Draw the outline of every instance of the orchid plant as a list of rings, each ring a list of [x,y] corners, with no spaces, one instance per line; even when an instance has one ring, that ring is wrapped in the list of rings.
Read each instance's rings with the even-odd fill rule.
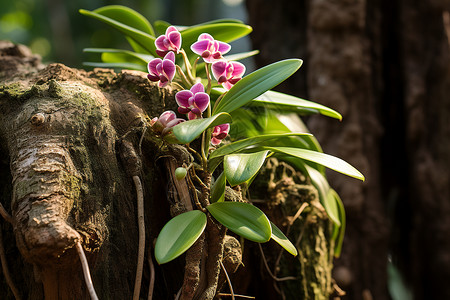
[[[80,10],[81,13],[110,25],[124,34],[134,51],[111,49],[85,49],[86,52],[101,53],[102,63],[89,62],[85,65],[93,66],[135,69],[148,72],[148,79],[163,88],[169,85],[178,90],[175,96],[178,115],[173,111],[167,111],[148,122],[153,131],[165,143],[175,143],[184,145],[198,161],[188,166],[181,166],[175,171],[178,180],[192,179],[207,192],[204,201],[198,201],[193,182],[196,209],[181,214],[171,219],[160,232],[155,247],[155,258],[161,264],[171,261],[189,249],[206,228],[208,214],[235,233],[249,240],[262,243],[273,239],[293,255],[297,255],[297,249],[260,209],[250,203],[226,201],[224,194],[226,186],[247,188],[270,155],[287,161],[304,173],[318,189],[321,202],[335,226],[333,238],[337,240],[335,254],[339,255],[345,224],[345,215],[342,203],[337,194],[328,184],[324,171],[325,167],[364,181],[363,175],[353,167],[341,159],[323,153],[316,139],[306,129],[297,114],[318,113],[341,120],[341,114],[320,104],[270,90],[298,70],[303,62],[298,59],[283,60],[264,67],[244,76],[246,69],[238,60],[257,54],[257,51],[228,55],[231,47],[229,43],[250,33],[252,28],[235,20],[219,20],[188,27],[174,26],[162,21],[155,22],[153,27],[140,13],[122,6],[107,6],[93,11]],[[193,149],[190,144],[200,138],[199,148]],[[286,118],[287,111],[296,112]],[[195,174],[208,174],[201,178]],[[257,114],[262,108],[265,114]]]

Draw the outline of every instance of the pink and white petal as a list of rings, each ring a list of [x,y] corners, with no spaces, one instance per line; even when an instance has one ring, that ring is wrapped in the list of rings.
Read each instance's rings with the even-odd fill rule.
[[[176,70],[176,67],[174,63],[170,60],[163,60],[162,65],[163,73],[167,78],[170,82],[174,78]]]
[[[218,47],[218,51],[222,53],[222,55],[228,53],[230,51],[231,47],[229,44],[219,41],[218,40],[219,45]]]
[[[210,99],[209,95],[203,92],[199,92],[194,95],[194,101],[195,105],[201,112],[205,111],[209,104],[210,100]]]
[[[235,62],[234,61],[230,63],[233,65],[234,69],[232,73],[232,77],[242,77],[246,70],[245,66],[241,63],[237,62]]]
[[[221,83],[223,88],[227,89],[225,90],[230,90],[233,86],[233,84],[229,83],[231,82],[226,81],[222,83]]]
[[[148,64],[148,72],[151,74],[158,74],[158,72],[156,66],[162,62],[163,61],[159,58],[154,58],[156,59],[152,59]]]
[[[188,119],[191,120],[197,119],[199,117],[197,115],[191,112],[189,112],[188,115]]]
[[[180,118],[176,118],[174,119],[169,122],[168,122],[166,127],[169,128],[173,127],[179,124],[180,123],[186,121]]]
[[[193,93],[191,91],[187,90],[183,90],[176,93],[175,98],[178,105],[182,107],[189,107],[189,97],[190,99],[193,95]]]
[[[190,91],[194,94],[201,92],[205,92],[204,87],[202,83],[197,83],[193,85],[190,89]]]
[[[171,51],[169,52],[164,56],[164,60],[169,60],[173,62],[175,62],[175,56],[174,52]]]
[[[168,50],[161,50],[157,49],[155,50],[156,52],[159,56],[164,57],[168,52]]]
[[[228,123],[224,123],[226,124],[222,124],[215,127],[216,128],[220,129],[219,130],[219,132],[223,132],[227,134],[228,134],[228,133],[230,129],[230,124]]]
[[[171,43],[177,50],[180,49],[181,43],[182,40],[181,35],[178,31],[175,31],[168,34],[168,39]]]
[[[155,45],[157,49],[161,50],[166,51],[168,50],[165,45],[164,40],[167,38],[163,35],[159,36],[155,41]]]
[[[217,80],[225,73],[227,65],[227,62],[223,60],[219,61],[217,61],[212,64],[212,72],[214,76],[216,79]]]
[[[155,82],[160,80],[159,76],[151,74],[147,74],[147,77],[150,81]]]
[[[223,141],[219,139],[213,137],[211,140],[211,144],[216,146],[217,145],[218,145]]]
[[[164,126],[167,126],[168,123],[176,118],[176,113],[170,110],[169,110],[164,112],[160,115],[159,120]]]
[[[175,26],[170,26],[166,29],[165,36],[168,37],[168,35],[172,32],[178,32],[178,31]]]
[[[201,40],[205,40],[214,41],[214,39],[210,34],[206,33],[203,33],[199,35],[198,40],[199,41]]]
[[[182,114],[186,114],[190,112],[190,109],[189,108],[180,106],[179,108],[178,106],[178,112]]]
[[[158,85],[161,89],[162,88],[168,85],[169,81],[167,79],[163,78],[161,78]]]
[[[191,45],[191,47],[190,47],[193,52],[199,55],[202,55],[203,52],[208,49],[210,42],[209,40],[200,40]]]

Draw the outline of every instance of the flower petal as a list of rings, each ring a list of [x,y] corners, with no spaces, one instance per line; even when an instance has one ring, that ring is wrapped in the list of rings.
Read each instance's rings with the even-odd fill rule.
[[[189,107],[189,101],[188,103],[189,98],[193,96],[193,94],[191,91],[187,90],[183,90],[178,92],[177,92],[175,96],[177,104],[182,107]]]
[[[157,65],[163,61],[159,58],[153,58],[148,64],[148,71],[150,74],[157,75],[158,73],[157,69],[156,68]]]
[[[189,108],[180,106],[179,108],[178,106],[178,112],[182,114],[186,114],[190,112],[190,109]]]
[[[202,83],[197,83],[193,85],[190,89],[190,91],[194,94],[201,92],[205,92],[204,87]]]
[[[174,31],[174,32],[169,33],[167,37],[168,37],[168,39],[175,49],[173,49],[177,51],[180,49],[181,43],[182,40],[181,35],[178,31]]]
[[[230,63],[233,65],[234,69],[232,73],[232,77],[242,77],[245,72],[246,68],[245,67],[242,63],[236,62],[235,63],[234,61]]]
[[[226,124],[222,124],[215,127],[216,128],[218,128],[220,132],[224,132],[228,134],[228,133],[230,129],[230,124],[228,123],[224,123]]]
[[[214,39],[210,34],[206,33],[203,33],[199,35],[198,40],[199,41],[201,40],[205,40],[214,41]]]
[[[167,77],[168,81],[172,81],[173,77],[174,78],[176,70],[176,67],[174,63],[170,60],[168,60],[164,59],[162,63],[163,74]],[[174,52],[170,52],[168,53],[172,53]]]
[[[168,37],[168,35],[172,32],[178,32],[178,31],[175,26],[170,26],[166,29],[165,36]]]
[[[214,137],[211,139],[211,144],[214,145],[218,145],[223,141]]]
[[[199,92],[194,95],[194,101],[195,105],[201,112],[205,111],[209,104],[210,100],[210,99],[209,95],[203,92]]]
[[[165,45],[164,40],[167,38],[163,35],[159,36],[155,41],[155,44],[156,48],[163,51],[167,51],[168,50]]]
[[[227,81],[222,83],[221,83],[223,88],[227,89],[225,90],[230,90],[233,86],[234,85]]]
[[[203,52],[208,49],[210,42],[209,40],[200,40],[191,45],[191,47],[190,47],[193,52],[199,55],[202,55]]]
[[[199,117],[197,115],[191,112],[189,112],[188,115],[188,119],[191,120],[197,119]]]
[[[219,41],[218,40],[219,45],[218,47],[218,51],[221,52],[222,55],[228,53],[230,51],[231,47],[229,44]]]
[[[175,62],[175,56],[174,52],[171,51],[169,52],[164,56],[164,60],[169,60],[173,62]]]
[[[159,81],[159,76],[151,74],[147,74],[147,77],[150,81],[154,82]]]
[[[219,61],[217,61],[212,64],[212,72],[217,81],[218,77],[219,78],[225,73],[227,65],[227,62],[223,60]]]
[[[169,110],[164,112],[163,112],[160,116],[158,120],[166,127],[168,123],[176,118],[176,113],[170,110]]]

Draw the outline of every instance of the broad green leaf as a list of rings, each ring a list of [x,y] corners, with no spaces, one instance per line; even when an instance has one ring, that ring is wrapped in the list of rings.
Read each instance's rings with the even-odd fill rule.
[[[298,253],[296,248],[283,233],[273,222],[270,222],[272,230],[272,234],[271,238],[275,241],[287,251],[295,257]]]
[[[210,170],[213,171],[221,161],[223,156],[230,154],[235,153],[249,147],[257,145],[265,145],[265,143],[274,139],[279,139],[285,137],[294,136],[298,136],[311,135],[308,133],[288,133],[284,134],[273,134],[263,135],[252,137],[234,142],[230,144],[227,144],[217,149],[212,152],[209,158],[209,162]]]
[[[273,106],[283,106],[292,107],[296,108],[301,111],[303,109],[308,110],[311,112],[318,112],[326,116],[342,120],[342,115],[332,109],[317,103],[282,93],[277,92],[273,91],[268,91],[263,94],[255,98],[252,103],[257,104],[261,104]]]
[[[256,55],[259,54],[259,50],[255,50],[251,51],[239,53],[229,55],[225,55],[224,58],[229,61],[236,61],[251,57]]]
[[[335,223],[336,226],[341,226],[341,220],[340,215],[336,201],[333,194],[330,186],[324,175],[314,168],[311,167],[306,164],[305,163],[302,167],[311,180],[311,183],[315,186],[318,191],[320,201],[331,220]]]
[[[259,171],[263,164],[266,158],[269,151],[265,150],[266,151],[262,151],[254,153],[234,154],[226,155],[224,158],[224,172],[227,179],[231,186],[235,186],[243,183],[249,180]]]
[[[199,136],[208,128],[227,123],[229,123],[232,121],[230,115],[226,113],[221,113],[223,114],[218,114],[208,118],[191,120],[189,121],[183,122],[173,127],[173,132],[176,137],[182,144],[186,144],[191,142]]]
[[[179,215],[170,220],[162,229],[157,239],[155,246],[155,257],[158,263],[161,264],[166,263],[178,257],[191,247],[204,231],[207,221],[206,215],[202,211],[196,210],[186,212]]]
[[[95,53],[101,53],[103,62],[129,62],[133,63],[142,64],[146,67],[149,61],[154,58],[152,55],[144,54],[126,50],[119,49],[101,48],[85,48],[82,52]],[[107,56],[103,60],[103,54],[116,54],[113,56]]]
[[[334,256],[337,258],[340,256],[344,237],[346,228],[346,220],[345,209],[341,199],[335,190],[331,189],[331,193],[332,193],[335,199],[338,209],[340,222],[341,224],[338,229],[338,233],[335,244],[334,252]]]
[[[92,12],[94,12],[122,23],[126,25],[134,28],[144,32],[150,35],[155,36],[154,31],[149,21],[142,15],[136,11],[128,7],[123,6],[119,5],[108,5],[110,6],[105,6],[97,9]]]
[[[156,34],[157,36],[165,34],[165,33],[167,29],[171,24],[163,20],[158,20],[153,23],[154,30],[155,28]]]
[[[225,195],[226,182],[226,178],[224,173],[223,171],[215,181],[211,189],[211,194],[210,199],[211,197],[211,203],[224,201]]]
[[[356,169],[348,163],[341,159],[324,153],[303,149],[287,147],[266,147],[266,149],[276,152],[280,152],[303,159],[309,161],[319,164],[336,171],[354,178],[364,181],[364,176]]]
[[[266,242],[271,238],[272,232],[270,223],[265,214],[259,209],[251,204],[240,202],[227,202],[217,202],[207,206],[208,210],[215,219],[235,233],[249,240],[261,243]]]
[[[302,61],[298,59],[288,59],[271,64],[255,71],[238,81],[226,94],[220,101],[213,112],[215,114],[222,112],[227,112],[229,113],[238,108],[248,103],[265,92],[269,90],[285,80],[299,69],[302,63]]]
[[[88,11],[80,8],[79,12],[84,15],[94,18],[103,22],[109,25],[118,30],[133,40],[148,53],[153,54],[151,55],[157,56],[156,51],[155,41],[155,37],[145,32],[130,26],[118,21],[95,12]]]
[[[124,69],[137,70],[145,72],[147,70],[146,67],[140,64],[126,63],[109,63],[89,62],[83,62],[83,65],[86,66],[97,68],[105,68],[120,69]]]

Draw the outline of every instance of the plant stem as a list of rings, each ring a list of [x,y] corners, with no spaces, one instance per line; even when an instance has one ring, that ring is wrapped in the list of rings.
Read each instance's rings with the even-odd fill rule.
[[[141,181],[138,175],[134,175],[133,180],[135,185],[137,197],[138,223],[139,238],[138,255],[138,259],[136,271],[135,283],[133,296],[133,300],[139,300],[141,286],[143,267],[145,252],[144,254],[145,248],[145,228],[144,211],[144,207],[143,190]]]
[[[186,51],[185,53],[184,49],[181,49],[180,52],[182,54],[184,61],[186,69],[187,75],[188,78],[192,86],[195,82],[195,78],[192,75],[191,71],[192,67],[187,56]]]
[[[188,79],[181,68],[177,64],[176,66],[177,72],[180,76],[181,80],[185,86],[185,88],[189,88],[192,84],[191,85]]]
[[[211,91],[211,81],[210,68],[211,64],[207,63],[206,62],[205,67],[206,73],[208,82],[206,90],[206,93],[209,95]]]
[[[220,261],[220,264],[223,270],[227,280],[229,287],[232,299],[233,300],[235,299],[233,288],[229,277],[227,272],[224,266],[222,261]]]
[[[87,260],[83,249],[79,240],[76,244],[76,248],[79,256],[82,267],[85,280],[88,290],[89,293],[92,300],[98,300],[98,297],[93,286],[91,277]]]
[[[150,270],[150,278],[148,296],[148,300],[152,300],[153,296],[154,285],[155,279],[155,271],[151,253],[151,247],[149,247],[148,252],[148,259]]]
[[[219,102],[227,92],[224,92],[224,93],[220,95],[216,101],[215,100],[214,106],[212,111],[215,111],[215,109],[217,106]]]
[[[1,203],[0,204],[0,214],[8,223],[12,224],[13,222],[13,220],[11,216],[5,209]]]

